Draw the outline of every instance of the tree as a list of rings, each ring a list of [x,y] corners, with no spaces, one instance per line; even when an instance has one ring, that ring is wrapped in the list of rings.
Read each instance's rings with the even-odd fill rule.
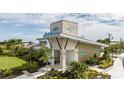
[[[109,53],[108,48],[105,48],[103,52],[104,52],[103,57],[102,55],[102,59],[106,60],[110,58],[110,54]]]
[[[123,39],[120,38],[119,48],[121,51],[122,53],[124,48],[124,43]]]
[[[28,54],[29,50],[29,48],[27,48],[21,47],[21,48],[17,50],[16,55],[17,56],[22,58],[24,55]]]
[[[40,65],[44,65],[47,64],[49,57],[51,54],[52,50],[49,48],[45,46],[40,46],[42,47],[38,49],[32,48],[34,47],[26,48],[21,48],[21,51],[18,50],[17,52],[18,56],[25,60],[30,62],[30,63],[34,61],[39,62]]]
[[[44,64],[46,64],[48,61],[50,54],[51,56],[52,50],[51,49],[43,45],[42,45],[40,49],[37,49],[34,51],[32,56],[34,57],[32,58]]]
[[[111,45],[110,52],[113,53],[122,53],[124,50],[124,42],[121,38],[120,41],[115,44]]]
[[[108,38],[104,38],[106,39],[100,39],[95,42],[97,42],[105,44],[109,44],[110,43],[110,39]]]
[[[13,55],[16,56],[16,53],[18,49],[20,49],[21,46],[22,48],[22,39],[12,39],[8,40],[6,44],[7,44],[7,49],[10,49]]]
[[[78,79],[83,78],[83,72],[89,69],[88,68],[88,67],[86,63],[82,62],[71,62],[71,63],[67,69],[65,73],[65,75],[69,78]]]

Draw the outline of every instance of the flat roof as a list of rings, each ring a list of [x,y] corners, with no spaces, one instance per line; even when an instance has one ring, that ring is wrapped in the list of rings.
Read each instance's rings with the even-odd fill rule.
[[[108,45],[100,43],[87,39],[79,37],[66,34],[62,33],[56,33],[52,34],[47,34],[42,37],[46,39],[49,38],[53,38],[58,37],[58,38],[62,37],[67,38],[74,40],[79,41],[83,43],[85,43],[95,45],[104,47],[108,47]]]
[[[54,22],[49,25],[56,23],[64,21],[77,24],[79,23],[75,22],[74,22],[66,20],[61,20]]]

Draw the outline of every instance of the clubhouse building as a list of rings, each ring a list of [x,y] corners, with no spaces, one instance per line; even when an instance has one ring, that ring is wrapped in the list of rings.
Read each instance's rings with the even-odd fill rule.
[[[65,69],[70,62],[74,61],[78,61],[80,62],[88,59],[89,57],[94,55],[95,54],[99,56],[101,51],[100,52],[101,48],[104,48],[109,46],[104,44],[103,44],[92,41],[81,37],[78,37],[78,23],[68,21],[64,20],[61,20],[50,24],[50,31],[49,33],[45,33],[45,36],[44,34],[43,39],[47,39],[53,51],[52,50],[52,54],[54,58],[54,64],[59,64],[61,68]]]

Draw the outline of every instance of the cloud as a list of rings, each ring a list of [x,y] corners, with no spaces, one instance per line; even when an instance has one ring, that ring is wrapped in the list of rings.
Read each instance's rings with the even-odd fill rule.
[[[21,37],[25,39],[26,40],[33,40],[40,36],[41,37],[45,32],[49,32],[50,30],[49,25],[50,27],[50,23],[60,20],[67,20],[71,21],[78,22],[79,26],[79,31],[80,35],[85,35],[86,38],[90,39],[95,40],[99,38],[103,38],[107,37],[107,33],[111,33],[116,38],[120,38],[121,36],[124,40],[123,36],[124,34],[124,14],[116,14],[106,13],[102,14],[84,13],[58,13],[54,14],[46,13],[10,13],[12,14],[5,13],[1,13],[0,16],[0,26],[3,32],[0,32],[0,33],[5,35],[1,38],[3,38],[8,36],[8,38],[13,37]],[[4,32],[9,32],[7,33],[12,35],[6,35],[6,33]]]
[[[43,33],[50,32],[50,29],[38,29],[35,31]]]
[[[21,24],[16,24],[17,27],[23,27],[25,25]]]
[[[88,39],[96,40],[102,38],[108,37],[107,33],[111,33],[113,36],[115,40],[119,40],[119,39],[121,35],[118,33],[122,33],[124,36],[123,28],[112,26],[106,24],[96,23],[91,23],[84,25],[85,24],[80,24],[79,26],[79,30],[80,36],[85,36],[85,38],[90,38]]]
[[[20,32],[18,32],[10,34],[10,38],[21,38],[25,35],[24,34]]]

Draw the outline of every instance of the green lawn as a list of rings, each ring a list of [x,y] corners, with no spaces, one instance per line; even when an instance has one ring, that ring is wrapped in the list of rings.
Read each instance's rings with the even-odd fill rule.
[[[15,57],[10,57],[6,56],[4,57],[0,56],[0,70],[8,69],[8,70],[14,67],[15,67],[22,66],[20,65],[27,63],[25,61],[19,58]]]

